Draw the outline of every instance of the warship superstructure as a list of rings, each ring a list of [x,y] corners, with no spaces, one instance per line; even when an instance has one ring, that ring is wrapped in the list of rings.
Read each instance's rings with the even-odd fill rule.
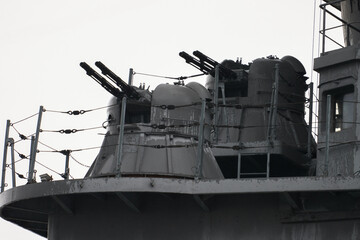
[[[360,2],[356,0],[336,0],[321,5],[325,16],[330,15],[337,18],[344,27],[345,47],[327,52],[323,41],[323,53],[314,62],[314,70],[320,73],[318,122],[319,126],[317,143],[312,136],[313,84],[307,82],[306,72],[301,62],[292,56],[259,58],[246,65],[240,61],[226,60],[218,62],[197,50],[191,55],[183,51],[178,55],[208,78],[204,86],[196,82],[184,83],[184,77],[179,77],[174,84],[160,84],[152,92],[143,85],[136,87],[132,84],[132,69],[127,83],[101,62],[95,62],[96,70],[85,62],[79,63],[85,72],[113,96],[106,117],[106,133],[98,154],[84,177],[70,180],[69,151],[62,152],[66,157],[64,180],[54,182],[49,175],[41,175],[41,182],[37,182],[35,175],[37,145],[43,108],[39,109],[37,131],[32,137],[27,185],[15,186],[15,162],[7,163],[7,148],[13,151],[14,141],[9,136],[10,121],[8,121],[5,140],[0,200],[1,217],[49,239],[277,239],[360,239],[360,233],[360,153],[358,149],[360,116],[357,105],[360,101],[359,89],[360,33]],[[13,188],[5,189],[6,166],[12,169]],[[342,18],[336,17],[328,8],[341,10]],[[307,105],[309,120],[305,121]],[[327,29],[322,29],[324,41]]]

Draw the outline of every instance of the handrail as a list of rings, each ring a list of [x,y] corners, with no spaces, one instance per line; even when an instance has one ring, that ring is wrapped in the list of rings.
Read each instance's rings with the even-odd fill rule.
[[[341,27],[345,26],[343,25],[339,25],[334,27],[333,27],[325,29],[326,30],[321,30],[319,31],[322,35],[323,33],[325,37],[326,38],[328,39],[337,45],[342,48],[346,47],[345,46],[337,42],[337,41],[330,37],[324,34],[326,32],[325,31],[331,30]]]
[[[323,29],[318,32],[323,35],[322,42],[322,53],[326,52],[325,51],[325,39],[327,38],[331,40],[333,42],[342,47],[345,47],[343,46],[331,38],[327,36],[326,35],[326,31],[329,30],[336,28],[336,27],[326,29],[326,13],[333,17],[342,23],[344,25],[339,25],[342,26],[346,26],[347,42],[348,47],[350,44],[349,36],[350,32],[350,29],[352,29],[360,33],[360,29],[356,27],[337,16],[333,13],[326,9],[326,6],[331,5],[345,1],[346,0],[334,0],[336,1],[331,1],[320,5],[319,7],[324,11],[323,14]]]

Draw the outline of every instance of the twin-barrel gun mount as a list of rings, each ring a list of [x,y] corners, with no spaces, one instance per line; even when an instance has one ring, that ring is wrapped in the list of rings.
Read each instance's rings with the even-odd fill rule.
[[[101,71],[101,73],[108,78],[106,78],[97,72],[86,63],[81,61],[80,65],[85,71],[91,77],[110,93],[116,97],[121,98],[125,96],[131,99],[138,100],[142,97],[137,91],[136,88],[128,84],[124,81],[101,62],[97,61],[95,64]],[[219,69],[219,77],[226,79],[233,80],[237,78],[237,73],[228,68],[207,56],[199,51],[194,51],[193,54],[196,58],[190,55],[185,52],[180,52],[179,55],[184,58],[187,63],[193,66],[205,74],[215,77],[215,69],[217,65]],[[116,87],[106,79],[110,80],[118,87]]]
[[[180,56],[185,59],[186,63],[190,64],[191,65],[207,75],[209,74],[214,77],[215,77],[215,69],[217,65],[219,68],[219,73],[220,77],[226,78],[229,79],[235,79],[237,78],[237,74],[233,71],[207,56],[199,51],[195,51],[194,50],[193,55],[197,57],[198,59],[195,58],[183,51],[179,53]]]
[[[95,64],[101,71],[101,73],[113,82],[118,87],[116,87],[100,74],[97,72],[86,63],[81,61],[80,65],[86,72],[90,77],[91,77],[110,93],[114,96],[120,98],[121,98],[125,95],[131,99],[138,100],[142,97],[141,96],[136,90],[133,86],[129,85],[113,72],[102,63],[98,60]]]

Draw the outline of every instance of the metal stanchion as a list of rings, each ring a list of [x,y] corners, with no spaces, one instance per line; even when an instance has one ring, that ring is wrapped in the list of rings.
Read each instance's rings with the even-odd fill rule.
[[[196,177],[198,179],[202,177],[202,171],[203,153],[204,135],[204,126],[205,116],[206,104],[206,100],[204,99],[202,99],[201,111],[199,123],[198,140],[198,163]]]
[[[326,141],[326,148],[325,146],[326,151],[325,152],[324,175],[327,176],[328,176],[328,171],[329,153],[329,142],[331,123],[331,95],[327,95],[327,100],[326,117],[326,138],[325,143]]]
[[[126,109],[126,97],[123,97],[122,99],[121,112],[120,122],[119,135],[118,143],[117,156],[116,175],[117,177],[121,177],[121,171],[122,157],[123,149],[122,151],[123,146],[124,130],[125,121]]]
[[[5,183],[6,167],[7,154],[8,144],[9,131],[10,125],[10,120],[7,120],[5,134],[4,146],[3,159],[2,169],[1,186],[1,192],[3,192],[5,187]]]

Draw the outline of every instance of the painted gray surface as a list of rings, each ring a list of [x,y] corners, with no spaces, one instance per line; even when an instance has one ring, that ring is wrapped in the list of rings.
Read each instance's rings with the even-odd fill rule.
[[[27,199],[47,196],[84,193],[125,192],[150,192],[169,193],[192,194],[231,194],[289,192],[300,192],[305,191],[309,192],[330,191],[355,191],[360,189],[360,177],[297,177],[281,178],[259,179],[234,179],[212,180],[191,180],[181,179],[159,178],[124,177],[122,178],[92,178],[75,180],[46,182],[21,186],[7,190],[0,195],[0,206],[4,206],[13,202]]]
[[[125,142],[129,145],[123,150],[125,159],[123,173],[152,175],[158,178],[87,178],[79,180],[39,183],[10,189],[0,195],[1,216],[6,219],[51,239],[249,239],[360,239],[360,222],[359,199],[360,179],[353,174],[360,168],[357,145],[359,129],[355,127],[330,136],[331,140],[346,143],[332,146],[329,162],[330,177],[320,177],[324,158],[321,131],[317,165],[318,177],[301,177],[258,179],[222,179],[218,169],[208,175],[211,180],[195,180],[159,178],[159,176],[190,177],[196,156],[194,149],[176,151],[165,149],[155,149],[145,150],[133,145],[148,143],[153,145],[190,144],[198,131],[195,127],[179,129],[180,136],[174,136],[158,128],[144,136],[144,126],[134,124],[126,126]],[[238,131],[220,130],[219,143],[230,148],[232,144],[243,143],[242,153],[258,155],[271,151],[271,154],[284,156],[300,166],[310,160],[303,157],[307,134],[304,118],[304,104],[288,104],[288,98],[303,98],[303,82],[297,82],[301,68],[291,58],[283,63],[282,77],[289,82],[280,86],[280,93],[275,142],[280,145],[269,150],[266,131],[249,129]],[[259,59],[252,65],[249,88],[249,98],[243,96],[239,99],[226,99],[225,103],[249,105],[240,109],[220,109],[220,124],[250,126],[255,123],[264,127],[268,122],[268,107],[273,79],[270,77],[274,63],[281,60]],[[322,73],[320,89],[321,97],[326,92],[348,84],[356,84],[358,77],[358,50],[351,48],[343,52],[329,53],[315,62],[315,69]],[[187,88],[182,86],[160,86],[166,90],[155,95],[153,104],[192,104],[201,97],[208,96],[198,85]],[[178,116],[191,121],[197,121],[200,109],[195,106],[173,112],[151,106],[151,124],[175,124]],[[89,173],[93,177],[113,175],[114,150],[103,148]],[[110,135],[105,138],[104,146],[116,144],[117,129],[115,124],[109,128]],[[235,156],[239,153],[233,149],[219,149],[214,156]],[[171,100],[165,96],[174,89],[184,93]],[[210,149],[205,149],[211,159],[210,166],[217,167]],[[210,129],[206,128],[205,139],[211,140]],[[210,123],[210,113],[207,112],[206,122]],[[115,109],[115,116],[118,121],[120,113]],[[179,171],[172,166],[180,162]],[[356,120],[359,114],[354,108]],[[189,95],[188,99],[180,97]],[[293,125],[295,121],[300,127]],[[359,91],[356,85],[355,92]]]
[[[125,129],[124,141],[128,144],[133,145],[124,145],[123,150],[123,159],[121,173],[123,175],[156,176],[173,176],[189,178],[194,178],[198,158],[196,153],[197,141],[190,137],[184,137],[173,134],[155,134],[149,133],[145,134],[141,131],[142,127],[138,127],[134,124],[131,129],[127,125]],[[103,145],[93,166],[88,172],[88,176],[96,177],[105,176],[114,176],[117,157],[116,152],[116,148],[118,140],[118,134],[116,135],[106,135],[104,140]],[[205,179],[222,179],[223,177],[209,146],[205,144],[204,149],[202,174]],[[143,145],[154,146],[171,146],[168,148],[163,148],[147,147]],[[176,148],[178,147],[170,148],[175,145],[188,145],[188,147]],[[137,146],[139,144],[142,146]]]
[[[257,173],[253,177],[267,173],[274,177],[297,176],[304,176],[309,175],[308,171],[311,159],[306,155],[308,143],[308,134],[307,125],[304,119],[305,92],[307,88],[304,66],[295,58],[288,55],[280,59],[273,57],[255,59],[253,63],[246,65],[229,60],[224,61],[234,70],[235,78],[220,77],[219,90],[222,94],[217,103],[213,102],[206,107],[204,134],[205,143],[203,149],[204,153],[202,171],[202,176],[206,179],[219,179],[232,177],[233,173],[229,170],[238,158],[238,154],[250,156],[243,163],[242,175]],[[125,125],[124,132],[121,174],[136,176],[164,176],[194,178],[200,155],[196,150],[198,144],[199,134],[200,105],[201,99],[211,100],[210,92],[215,93],[214,89],[207,89],[198,83],[192,82],[186,85],[159,84],[153,92],[149,93],[148,102],[133,100],[127,104],[126,119],[137,118],[135,122],[128,121]],[[115,106],[109,110],[110,119],[107,132],[101,149],[86,177],[92,177],[115,176],[115,163],[119,157],[116,150],[119,136],[118,124],[121,113]],[[275,65],[280,70],[277,76],[279,83],[275,101],[274,86]],[[270,170],[262,159],[265,154],[271,154]],[[144,110],[150,122],[143,121],[144,117],[138,119],[138,114]],[[315,156],[316,143],[310,142],[312,155]],[[276,105],[274,116],[274,120],[270,122],[273,105]],[[209,87],[214,79],[209,78],[207,83]],[[221,107],[215,107],[219,103]]]
[[[329,143],[330,147],[329,156],[329,165],[328,172],[330,176],[342,175],[343,176],[351,176],[360,170],[360,157],[358,147],[360,136],[360,129],[358,123],[360,120],[360,115],[358,102],[360,102],[359,87],[358,81],[359,77],[359,69],[360,57],[359,44],[347,48],[331,51],[316,59],[314,63],[314,69],[320,73],[319,98],[319,132],[318,143],[317,166],[317,175],[322,175],[326,173],[325,164],[325,144],[326,136],[325,132],[326,118],[326,95],[329,94],[333,96],[344,91],[343,89],[349,86],[354,86],[354,97],[351,101],[355,102],[351,106],[353,115],[352,119],[347,120],[351,126],[338,132],[331,131],[329,137]]]
[[[360,214],[355,206],[359,198],[360,178],[323,177],[303,178],[256,179],[231,179],[202,181],[158,178],[97,178],[39,183],[10,189],[0,194],[1,217],[41,234],[48,232],[49,239],[174,239],[237,239],[241,238],[246,239],[357,239],[359,232],[359,222]],[[350,193],[351,197],[343,197]],[[319,212],[327,215],[323,216]]]
[[[164,176],[186,178],[194,178],[195,176],[199,158],[197,151],[199,128],[199,122],[201,111],[201,99],[210,99],[210,94],[203,86],[198,83],[192,82],[185,86],[179,85],[159,84],[151,95],[151,102],[144,106],[143,102],[131,100],[127,106],[127,117],[137,116],[139,112],[144,111],[139,109],[144,108],[147,112],[149,122],[142,121],[147,117],[136,119],[141,121],[129,122],[124,126],[124,136],[123,140],[121,174],[129,176]],[[118,147],[119,131],[116,126],[119,124],[119,119],[121,115],[117,105],[109,109],[109,116],[112,116],[107,128],[108,132],[105,136],[101,149],[91,168],[86,175],[88,177],[97,177],[112,176],[116,175],[116,163],[119,156],[116,150]],[[206,108],[205,118],[204,137],[207,142],[203,146],[202,171],[202,177],[206,179],[222,179],[223,176],[217,164],[209,146],[208,142],[210,138],[210,109]],[[174,109],[169,109],[165,106],[171,106],[179,107]],[[119,102],[119,100],[113,99],[112,103]],[[158,126],[161,125],[165,127],[159,127],[153,128],[154,125]]]
[[[359,0],[346,0],[342,2],[341,3],[341,18],[350,24],[358,29],[360,29],[360,25],[359,21],[360,17]],[[343,29],[344,35],[344,40],[345,46],[348,46],[356,44],[360,41],[360,34],[359,32],[355,30],[350,28],[348,31],[344,25]]]
[[[282,161],[292,164],[295,169],[306,169],[310,164],[310,159],[305,155],[308,142],[307,124],[304,119],[305,90],[307,90],[305,70],[301,63],[295,58],[290,56],[286,56],[281,59],[273,57],[255,59],[249,66],[237,65],[241,70],[246,72],[247,80],[247,95],[226,96],[226,92],[231,90],[231,86],[238,80],[220,79],[219,85],[221,90],[224,90],[226,97],[221,96],[219,99],[219,104],[229,105],[225,107],[220,105],[219,109],[218,130],[218,135],[217,139],[213,140],[213,144],[219,146],[212,149],[212,150],[220,165],[219,157],[237,157],[239,153],[243,156],[248,155],[260,156],[269,153],[273,154],[271,158],[274,163],[278,162],[277,166],[273,164],[270,170],[270,175],[283,176],[303,176],[308,174],[301,170],[295,173],[290,170],[283,167]],[[274,126],[270,126],[270,109],[272,101],[272,91],[275,78],[275,66],[279,65],[279,73],[278,102]],[[210,75],[207,81],[207,85],[212,90],[215,80]],[[311,143],[312,155],[315,156],[316,142],[312,139]],[[235,151],[230,147],[241,144],[242,148],[238,151]],[[234,71],[240,75],[242,72],[234,67]],[[240,126],[240,128],[230,128],[227,126]],[[273,128],[272,134],[269,135],[269,128]],[[286,150],[291,148],[291,152]],[[237,107],[228,107],[232,105]]]
[[[89,199],[80,199],[76,204],[76,212],[74,216],[61,212],[55,212],[49,216],[49,239],[53,240],[64,239],[133,239],[233,239],[264,239],[284,240],[291,239],[298,240],[303,239],[316,240],[323,239],[332,240],[359,239],[360,220],[348,220],[340,222],[281,223],[281,219],[279,198],[277,194],[227,195],[223,195],[208,199],[206,203],[210,209],[208,213],[197,205],[192,196],[176,195],[155,195],[147,194],[141,196],[141,212],[137,213],[128,208],[114,196],[107,196],[107,200]]]

